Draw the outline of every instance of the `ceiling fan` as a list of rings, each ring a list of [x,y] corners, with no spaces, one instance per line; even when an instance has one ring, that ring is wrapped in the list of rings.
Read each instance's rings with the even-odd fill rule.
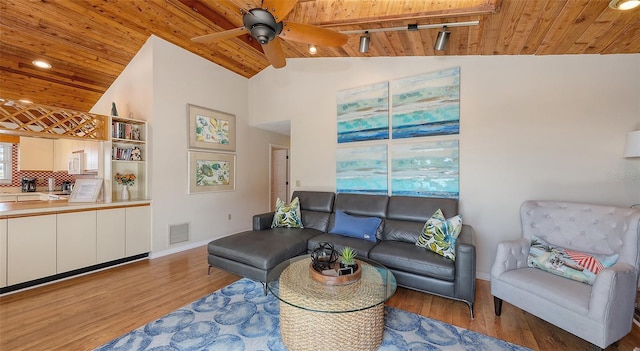
[[[348,37],[344,34],[327,29],[307,24],[284,21],[283,20],[297,4],[298,0],[263,0],[261,7],[247,10],[238,8],[238,12],[243,15],[243,26],[233,29],[192,38],[193,42],[206,43],[214,42],[239,36],[247,32],[260,43],[267,59],[274,68],[283,68],[286,64],[285,55],[279,38],[302,43],[324,46],[343,46],[348,41]]]

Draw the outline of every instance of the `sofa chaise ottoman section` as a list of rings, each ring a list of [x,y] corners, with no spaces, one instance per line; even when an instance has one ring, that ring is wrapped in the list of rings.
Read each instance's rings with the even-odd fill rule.
[[[248,231],[225,237],[215,240],[209,243],[208,248],[209,254],[229,259],[238,262],[246,264],[265,270],[272,268],[283,261],[307,252],[307,241],[314,236],[320,234],[317,230],[311,229],[285,228],[274,228],[273,230],[257,232],[252,231]]]
[[[255,215],[252,222],[253,230],[234,234],[211,241],[208,245],[208,256],[209,272],[213,266],[262,283],[267,294],[267,283],[273,268],[282,262],[297,256],[307,253],[307,246],[308,240],[325,232],[333,206],[335,194],[328,192],[314,192],[298,191],[293,194],[293,198],[298,197],[300,201],[300,211],[304,228],[271,228],[274,216],[274,212]]]

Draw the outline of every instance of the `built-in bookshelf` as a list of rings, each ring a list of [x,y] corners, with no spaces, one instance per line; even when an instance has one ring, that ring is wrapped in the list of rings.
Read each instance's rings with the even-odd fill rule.
[[[111,116],[110,135],[110,165],[111,189],[109,189],[112,200],[119,200],[122,196],[122,186],[117,183],[113,177],[117,174],[134,174],[136,178],[134,185],[128,187],[129,191],[130,199],[147,199],[146,175],[147,171],[147,126],[146,121],[116,116]]]

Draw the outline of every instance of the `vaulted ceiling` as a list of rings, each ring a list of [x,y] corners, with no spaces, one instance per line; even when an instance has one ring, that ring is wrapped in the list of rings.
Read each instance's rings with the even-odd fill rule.
[[[248,78],[270,66],[259,43],[247,34],[208,44],[192,42],[191,38],[242,26],[242,15],[238,9],[260,8],[261,0],[113,0],[0,0],[0,98],[27,99],[42,104],[88,112],[152,34]],[[479,21],[479,25],[447,28],[452,33],[445,51],[435,51],[433,45],[439,29],[403,30],[371,33],[371,45],[368,53],[360,53],[358,49],[360,34],[349,34],[347,44],[341,47],[318,47],[318,54],[308,54],[308,45],[290,40],[281,40],[286,58],[406,56],[500,55],[626,54],[640,53],[640,9],[622,11],[609,9],[609,0],[301,0],[283,20],[319,26],[337,31],[366,30],[471,21]],[[54,67],[47,70],[32,66],[34,59],[45,59]]]

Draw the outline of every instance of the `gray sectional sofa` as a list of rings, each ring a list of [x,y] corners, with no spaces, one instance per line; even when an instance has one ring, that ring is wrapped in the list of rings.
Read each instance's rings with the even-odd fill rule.
[[[274,212],[253,216],[253,230],[239,233],[211,241],[208,245],[208,267],[217,267],[265,284],[269,281],[271,270],[280,263],[290,258],[311,252],[319,242],[332,242],[338,251],[345,246],[355,248],[360,256],[374,260],[384,265],[393,272],[399,286],[461,301],[468,304],[472,319],[475,290],[476,252],[473,242],[473,228],[464,224],[455,246],[456,259],[453,261],[414,245],[425,223],[437,209],[441,209],[447,219],[458,214],[458,202],[454,199],[429,198],[421,197],[352,194],[306,191],[293,192],[292,198],[299,197],[303,228],[271,228]],[[382,222],[378,229],[375,242],[368,240],[329,233],[334,225],[336,211],[341,211],[354,216],[382,218]]]

